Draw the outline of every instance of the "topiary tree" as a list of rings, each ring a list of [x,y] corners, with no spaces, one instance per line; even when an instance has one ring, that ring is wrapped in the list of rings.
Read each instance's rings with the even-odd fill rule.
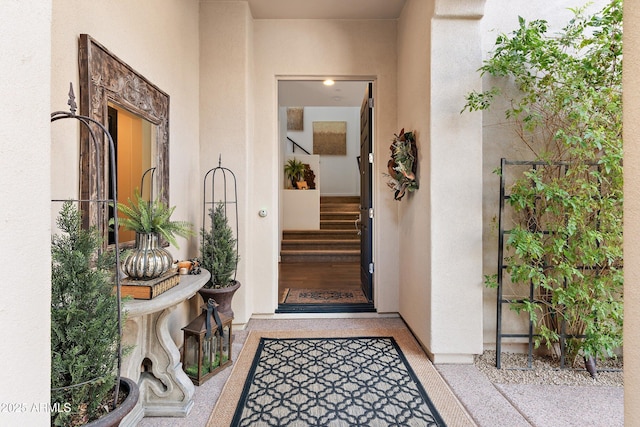
[[[114,262],[111,255],[100,251],[101,239],[96,228],[88,230],[82,228],[81,216],[72,202],[65,202],[56,221],[63,234],[52,236],[51,342],[51,397],[52,405],[68,405],[69,411],[51,411],[51,425],[82,425],[103,415],[109,399],[113,397],[113,390],[116,383],[118,348],[120,337],[117,312],[118,308],[117,298],[113,291],[114,282],[113,278]]]
[[[233,231],[229,225],[225,210],[225,203],[219,202],[214,208],[210,209],[209,214],[211,221],[211,228],[208,230],[201,230],[202,242],[202,267],[211,272],[211,283],[206,287],[221,288],[231,286],[235,283],[233,281],[239,258],[236,244],[237,240],[234,236]]]
[[[516,224],[507,242],[511,254],[504,260],[513,283],[534,283],[536,295],[511,304],[515,310],[526,312],[536,324],[538,331],[537,346],[543,343],[552,348],[559,340],[562,321],[569,329],[565,332],[575,337],[567,343],[569,355],[583,354],[586,358],[609,354],[622,345],[623,306],[622,241],[623,176],[622,171],[622,0],[612,0],[603,10],[591,16],[585,16],[584,9],[573,9],[574,16],[560,33],[549,34],[546,20],[519,21],[519,27],[510,34],[498,36],[494,50],[479,71],[484,74],[511,80],[518,90],[506,112],[506,118],[514,127],[521,143],[530,150],[534,158],[545,162],[548,166],[529,170],[512,186],[508,202],[517,213]],[[499,89],[469,93],[464,110],[483,110],[489,108],[497,97],[504,96]],[[496,286],[497,275],[487,276],[486,285]]]

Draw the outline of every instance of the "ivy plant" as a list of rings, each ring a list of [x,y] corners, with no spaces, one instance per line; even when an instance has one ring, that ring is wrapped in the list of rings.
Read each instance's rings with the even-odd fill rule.
[[[499,34],[493,51],[480,70],[481,74],[509,80],[518,89],[516,96],[508,96],[495,87],[482,92],[468,93],[463,111],[486,110],[500,97],[506,97],[511,106],[506,110],[506,119],[515,129],[518,139],[543,166],[526,170],[510,189],[508,202],[515,212],[515,224],[507,242],[506,271],[513,283],[533,283],[536,292],[534,298],[525,297],[512,304],[513,309],[527,313],[537,327],[537,344],[557,349],[563,324],[570,338],[566,343],[569,356],[581,354],[586,357],[610,356],[622,343],[623,306],[622,301],[623,279],[622,229],[623,209],[622,138],[622,0],[612,0],[604,9],[588,17],[584,8],[572,9],[573,17],[560,32],[551,33],[545,20],[527,21],[520,17],[518,28],[509,34]],[[496,286],[496,275],[487,278],[487,285]]]

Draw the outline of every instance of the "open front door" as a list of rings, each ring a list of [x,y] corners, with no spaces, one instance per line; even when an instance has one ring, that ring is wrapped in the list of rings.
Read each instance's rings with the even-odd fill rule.
[[[359,164],[360,172],[360,229],[361,233],[360,237],[361,255],[361,284],[364,293],[370,301],[373,301],[373,269],[374,267],[372,253],[373,210],[372,199],[372,139],[373,133],[372,129],[373,109],[372,83],[368,83],[361,109],[360,154],[360,160]]]

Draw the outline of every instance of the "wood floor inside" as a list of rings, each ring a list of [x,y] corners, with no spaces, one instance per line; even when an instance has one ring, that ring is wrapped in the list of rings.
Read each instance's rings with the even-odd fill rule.
[[[359,207],[361,199],[357,196],[320,196],[320,229],[308,230],[283,230],[281,245],[279,272],[279,304],[294,305],[295,297],[288,301],[287,296],[291,290],[307,290],[338,291],[350,293],[355,290],[366,300],[365,296],[361,293],[360,254],[360,235],[357,226],[360,215]],[[337,298],[335,304],[340,303]]]
[[[279,263],[279,301],[283,301],[285,289],[301,288],[314,289],[337,290],[346,291],[361,288],[360,277],[360,263]]]

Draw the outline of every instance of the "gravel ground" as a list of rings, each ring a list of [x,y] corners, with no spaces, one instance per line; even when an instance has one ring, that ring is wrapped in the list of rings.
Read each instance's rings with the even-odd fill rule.
[[[623,387],[622,358],[610,359],[603,361],[597,360],[598,372],[594,380],[585,369],[582,361],[572,369],[560,369],[559,360],[545,356],[534,356],[531,370],[527,368],[527,354],[503,352],[501,356],[501,369],[496,369],[496,352],[487,350],[481,355],[475,357],[475,365],[492,383],[501,384],[535,384],[539,385],[612,386]]]

